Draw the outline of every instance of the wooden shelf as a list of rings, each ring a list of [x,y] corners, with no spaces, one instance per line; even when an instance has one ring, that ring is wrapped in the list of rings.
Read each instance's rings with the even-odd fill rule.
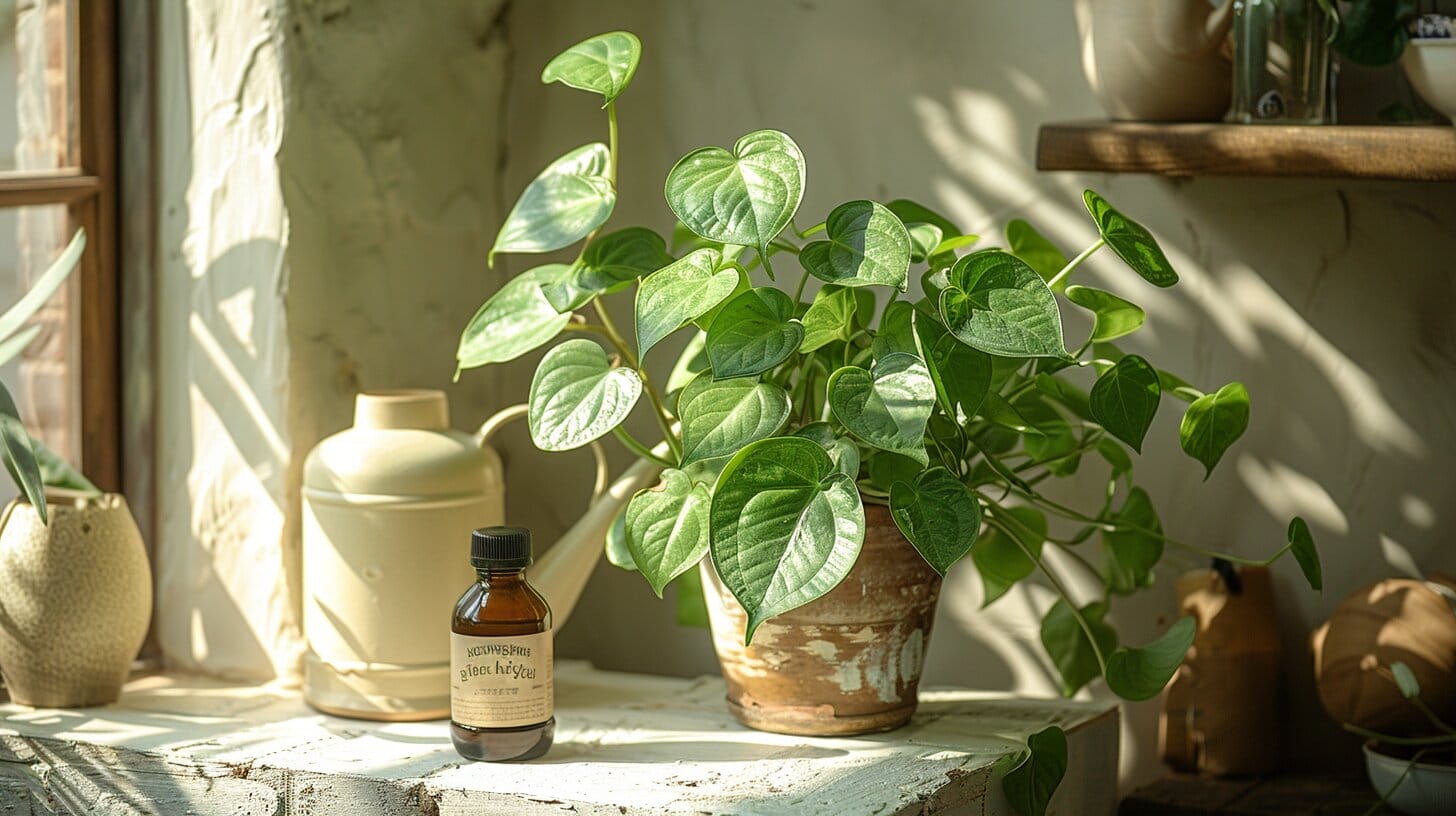
[[[1456,181],[1456,128],[1445,126],[1331,126],[1239,125],[1208,123],[1140,123],[1099,121],[1049,124],[1040,128],[1037,151],[1037,169],[1159,174],[1176,177],[1219,175],[1230,176],[1386,179],[1420,181]]]

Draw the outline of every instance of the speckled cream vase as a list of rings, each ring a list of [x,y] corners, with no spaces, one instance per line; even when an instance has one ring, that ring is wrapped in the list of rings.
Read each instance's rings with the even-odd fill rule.
[[[152,581],[142,538],[124,498],[116,493],[91,495],[53,489],[47,492],[50,526],[43,526],[33,506],[21,500],[11,501],[0,518],[0,672],[14,702],[39,707],[78,707],[115,702],[146,634],[152,602]]]
[[[860,557],[843,582],[821,598],[761,623],[750,646],[743,645],[746,615],[705,558],[701,567],[714,643],[727,686],[729,711],[742,723],[758,730],[808,736],[844,735],[890,730],[908,722],[916,710],[919,683],[942,580],[898,530],[885,505],[865,504],[866,531]]]

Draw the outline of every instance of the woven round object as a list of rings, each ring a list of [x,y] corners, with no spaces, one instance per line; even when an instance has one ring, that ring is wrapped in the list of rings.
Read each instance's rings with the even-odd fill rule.
[[[1402,697],[1388,667],[1399,660],[1410,667],[1421,686],[1420,699],[1446,722],[1456,720],[1456,610],[1451,599],[1456,599],[1448,584],[1407,579],[1386,579],[1354,591],[1339,604],[1327,622],[1314,633],[1315,678],[1320,699],[1327,712],[1337,721],[1397,736],[1415,736],[1435,732],[1428,718]]]

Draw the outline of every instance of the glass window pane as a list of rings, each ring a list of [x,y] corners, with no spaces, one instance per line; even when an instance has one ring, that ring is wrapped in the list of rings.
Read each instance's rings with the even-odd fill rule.
[[[37,335],[16,357],[0,365],[0,381],[10,391],[30,432],[74,465],[79,463],[79,325],[77,320],[80,270],[76,269],[68,280],[25,325],[40,327]],[[0,209],[0,312],[10,308],[26,292],[67,244],[74,230],[66,208],[61,205]],[[0,498],[7,502],[16,492],[9,478],[0,479]]]
[[[0,172],[34,172],[65,168],[75,164],[75,68],[72,0],[0,0]]]

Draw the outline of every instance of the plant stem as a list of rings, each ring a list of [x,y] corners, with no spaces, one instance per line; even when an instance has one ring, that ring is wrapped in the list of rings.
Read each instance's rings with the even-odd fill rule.
[[[809,271],[805,270],[800,279],[795,290],[793,299],[796,306],[800,301],[810,275]]]
[[[607,103],[609,139],[608,145],[609,149],[609,159],[607,171],[607,176],[615,189],[617,176],[618,152],[618,125],[615,101]]]
[[[619,425],[611,430],[614,435],[629,451],[642,458],[652,460],[666,467],[671,467],[675,465],[670,461],[653,453],[649,448],[639,441]]]
[[[1100,667],[1101,673],[1105,676],[1107,668],[1106,660],[1088,623],[1064,586],[1052,571],[1041,561],[1040,557],[1029,549],[1016,534],[1002,524],[1003,521],[1009,521],[1026,532],[1035,533],[1017,520],[1012,514],[996,512],[993,516],[987,519],[987,523],[997,529],[1010,540],[1015,543],[1049,580],[1056,591],[1066,603],[1090,644]]]
[[[577,323],[569,323],[564,330],[569,331],[587,332],[607,336],[609,336],[604,326],[595,324]]]
[[[671,429],[671,421],[661,396],[651,381],[648,374],[627,345],[611,318],[607,309],[597,300],[593,300],[592,306],[601,323],[606,335],[622,356],[624,361],[638,373],[644,388],[654,409],[654,413],[667,443],[675,458],[681,458],[681,444]]]
[[[1449,734],[1427,737],[1397,737],[1369,730],[1362,727],[1346,723],[1342,726],[1345,730],[1360,736],[1393,745],[1412,746],[1432,746],[1456,744],[1456,734]]]
[[[1372,816],[1381,812],[1391,796],[1398,790],[1412,770],[1429,749],[1420,749],[1415,752],[1389,790],[1383,792],[1379,800],[1372,805],[1369,809],[1365,811],[1364,816]]]
[[[1048,288],[1053,287],[1060,282],[1092,254],[1106,244],[1105,238],[1100,238],[1077,256],[1070,261],[1052,278],[1047,282]]]
[[[798,256],[802,248],[781,237],[772,240],[769,245],[794,254]]]

